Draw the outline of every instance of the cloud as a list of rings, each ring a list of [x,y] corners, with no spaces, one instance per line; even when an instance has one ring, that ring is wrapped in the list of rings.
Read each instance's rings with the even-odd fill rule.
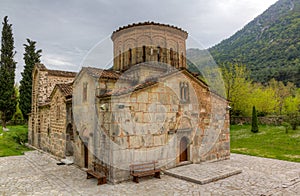
[[[22,58],[24,51],[23,45],[27,38],[37,41],[37,48],[43,50],[42,56],[42,61],[50,68],[74,68],[74,64],[79,67],[89,50],[100,41],[110,36],[113,31],[120,27],[134,22],[149,21],[153,21],[175,25],[187,30],[192,37],[200,41],[205,48],[209,47],[228,37],[244,26],[244,25],[266,9],[277,0],[208,0],[190,0],[186,1],[178,0],[153,0],[149,1],[133,0],[122,1],[116,0],[93,0],[89,1],[75,0],[67,0],[63,1],[57,0],[47,1],[25,0],[21,1],[1,0],[0,5],[0,17],[9,16],[9,20],[13,25],[13,31],[15,39],[15,45],[17,52],[16,59],[18,62],[17,77],[19,82],[20,78],[20,72],[24,63]],[[98,54],[94,53],[93,59]],[[103,65],[93,65],[98,67]]]

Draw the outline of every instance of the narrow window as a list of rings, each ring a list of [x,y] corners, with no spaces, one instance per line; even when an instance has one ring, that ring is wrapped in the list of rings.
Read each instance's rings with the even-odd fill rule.
[[[60,118],[60,110],[59,99],[57,96],[56,101],[56,120],[59,120]]]
[[[83,85],[83,102],[86,102],[87,100],[87,83],[86,81]]]
[[[173,57],[174,53],[173,55],[173,50],[174,49],[170,48],[170,63],[173,67],[174,63],[173,61]]]
[[[119,49],[118,61],[119,59],[119,68],[122,69],[121,60],[121,51]]]
[[[181,56],[181,65],[183,68],[185,64],[184,61],[184,55],[182,51]]]
[[[129,65],[133,64],[132,63],[132,50],[133,49],[129,48]]]
[[[160,62],[161,60],[161,49],[159,45],[157,48],[157,61]]]
[[[185,102],[184,103],[189,101],[189,86],[187,82],[180,82],[180,96],[181,102]]]
[[[184,97],[183,86],[183,82],[180,82],[180,86],[179,84],[180,90],[180,100],[183,101]]]
[[[142,48],[143,52],[142,50],[142,56],[143,62],[146,62],[146,46],[143,46]]]

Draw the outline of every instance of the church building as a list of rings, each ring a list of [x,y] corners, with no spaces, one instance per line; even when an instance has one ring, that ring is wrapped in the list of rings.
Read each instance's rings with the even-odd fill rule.
[[[43,64],[37,64],[33,71],[32,108],[29,123],[29,143],[34,146],[61,158],[71,157],[75,164],[83,168],[91,168],[94,161],[108,169],[108,181],[115,183],[130,179],[129,168],[131,164],[152,162],[157,160],[159,168],[166,169],[186,164],[228,159],[230,155],[230,149],[228,101],[211,90],[208,85],[195,74],[188,70],[186,55],[186,40],[189,34],[180,28],[168,25],[151,22],[144,22],[121,27],[112,33],[113,51],[114,56],[113,65],[110,69],[102,69],[94,67],[84,67],[77,73],[47,69]]]

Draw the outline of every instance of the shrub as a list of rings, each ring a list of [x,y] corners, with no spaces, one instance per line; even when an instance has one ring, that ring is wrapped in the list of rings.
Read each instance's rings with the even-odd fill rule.
[[[256,110],[255,106],[253,106],[252,115],[252,125],[251,130],[253,133],[257,133],[259,131],[258,128],[258,121],[257,117]]]

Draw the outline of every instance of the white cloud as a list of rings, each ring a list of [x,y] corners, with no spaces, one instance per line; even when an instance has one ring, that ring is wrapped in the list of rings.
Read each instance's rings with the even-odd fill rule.
[[[195,38],[201,42],[204,47],[209,47],[228,37],[240,29],[247,23],[265,10],[277,0],[190,0],[186,1],[178,0],[154,0],[150,1],[132,0],[121,1],[117,0],[93,0],[89,1],[73,0],[68,0],[62,1],[58,0],[46,1],[26,0],[20,1],[0,0],[0,17],[9,16],[9,20],[13,25],[13,31],[15,39],[15,45],[17,52],[16,59],[18,62],[17,76],[20,80],[20,71],[23,65],[23,45],[28,37],[37,41],[37,48],[43,50],[42,57],[42,61],[47,67],[52,68],[64,66],[69,69],[71,67],[78,66],[89,50],[97,43],[108,36],[120,26],[126,25],[130,23],[144,21],[153,21],[172,24],[180,27],[186,30]]]

